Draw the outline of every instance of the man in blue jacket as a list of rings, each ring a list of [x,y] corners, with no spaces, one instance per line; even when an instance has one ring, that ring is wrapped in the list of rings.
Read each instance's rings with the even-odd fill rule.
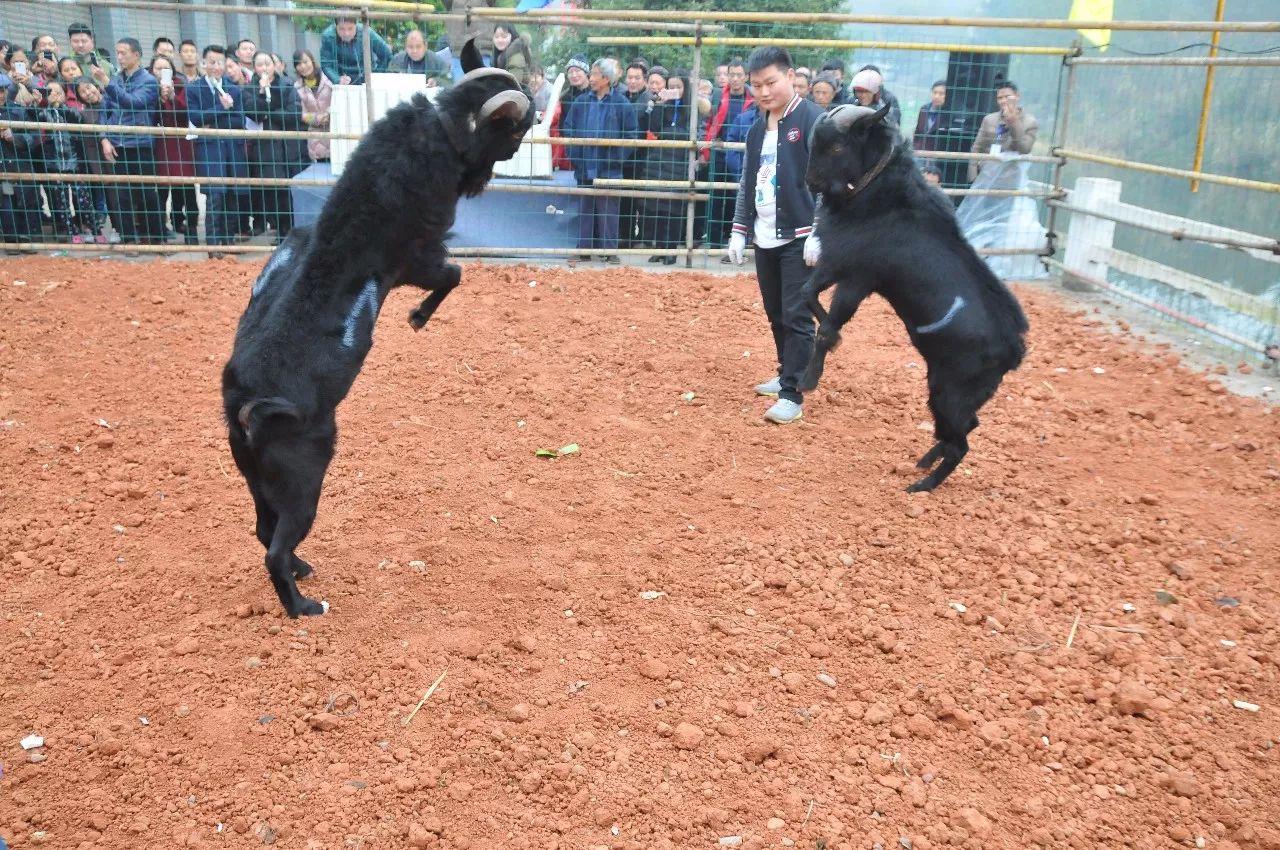
[[[189,82],[186,88],[188,119],[195,127],[215,129],[244,129],[244,119],[242,95],[240,88],[225,80],[226,49],[218,45],[209,45],[204,50],[204,75],[198,80]],[[193,145],[197,178],[240,178],[248,176],[244,139],[207,136],[199,136]],[[231,244],[235,239],[241,197],[247,193],[242,187],[202,182],[206,198],[206,241],[210,247]],[[224,254],[215,250],[210,251],[210,258],[219,258]]]
[[[801,292],[809,274],[806,267],[818,263],[819,245],[814,230],[816,202],[805,181],[813,126],[824,114],[823,108],[794,94],[794,72],[788,51],[773,46],[757,48],[748,59],[747,68],[760,117],[747,132],[745,155],[728,252],[731,262],[742,264],[748,235],[756,242],[755,261],[758,283],[773,335],[779,366],[777,376],[754,387],[757,394],[778,397],[765,414],[765,419],[782,425],[802,417],[803,395],[796,389],[814,349],[814,320]]]
[[[90,66],[93,76],[103,87],[103,123],[121,127],[156,127],[159,102],[159,83],[142,65],[141,45],[135,38],[123,38],[115,46],[120,72],[111,78],[100,66]],[[120,206],[121,242],[127,244],[162,244],[165,237],[164,215],[154,184],[121,184],[116,191]],[[114,173],[135,176],[154,176],[156,172],[153,143],[155,138],[148,134],[107,134],[101,142],[103,156],[106,162],[113,164]]]
[[[322,71],[334,85],[361,85],[365,82],[363,60],[363,25],[358,24],[353,16],[338,16],[335,21],[322,32],[321,41],[320,63]],[[389,46],[377,33],[370,30],[370,40],[373,71],[379,72],[386,68],[392,55]]]
[[[588,80],[588,90],[574,99],[561,129],[564,136],[575,138],[636,139],[639,134],[635,108],[626,97],[614,90],[620,76],[619,62],[611,58],[600,58],[592,65]],[[603,261],[613,264],[621,263],[615,252],[618,248],[620,197],[581,196],[579,209],[579,234],[578,247],[584,260],[590,259],[590,252],[606,251]],[[591,186],[597,178],[617,179],[623,177],[623,164],[631,154],[632,148],[594,145],[570,145],[567,152],[580,186]]]

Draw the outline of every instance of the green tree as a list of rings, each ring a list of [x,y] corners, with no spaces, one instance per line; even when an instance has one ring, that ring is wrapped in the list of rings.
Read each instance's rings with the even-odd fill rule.
[[[666,35],[687,36],[690,32],[672,32],[658,27],[652,31],[594,26],[587,29],[558,28],[540,44],[534,39],[543,63],[561,69],[572,55],[583,52],[590,60],[608,54],[624,61],[636,55],[643,56],[652,64],[660,64],[668,68],[691,68],[694,49],[690,46],[664,45],[633,46],[629,45],[587,44],[587,37]],[[842,24],[741,23],[730,22],[721,24],[725,29],[713,35],[761,38],[834,38],[842,36]],[[757,0],[749,5],[752,12],[778,13],[809,12],[830,13],[844,11],[844,0]],[[665,21],[673,5],[669,0],[584,0],[583,6],[595,10],[649,10],[655,22]],[[703,76],[710,78],[717,63],[732,56],[746,56],[753,48],[709,46],[702,51]],[[737,0],[688,0],[678,5],[680,10],[699,11],[740,11],[745,7]],[[851,52],[792,49],[793,61],[803,65],[819,64],[829,55],[847,55]]]

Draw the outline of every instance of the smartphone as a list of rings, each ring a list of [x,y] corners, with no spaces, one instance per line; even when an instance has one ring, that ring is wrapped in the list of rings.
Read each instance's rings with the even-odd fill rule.
[[[12,70],[19,75],[25,75],[27,72],[27,63],[19,61],[13,63]]]
[[[169,68],[162,68],[160,71],[160,83],[163,85],[170,86],[173,82],[173,70]]]
[[[88,60],[89,64],[94,66],[98,66],[98,59],[96,53],[91,52]]]
[[[54,60],[54,52],[51,50],[44,50],[42,53],[43,58],[47,60]]]

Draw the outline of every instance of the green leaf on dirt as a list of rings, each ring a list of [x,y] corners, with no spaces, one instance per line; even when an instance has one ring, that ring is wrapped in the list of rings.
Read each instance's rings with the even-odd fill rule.
[[[691,391],[685,393],[681,396],[682,400],[688,402],[692,402],[696,398],[696,394]]]
[[[556,450],[541,448],[535,451],[535,456],[540,457],[550,457],[552,458],[560,456]]]
[[[575,443],[571,443],[559,449],[559,454],[562,456],[574,454],[580,451],[579,445]]]
[[[1176,603],[1177,601],[1176,597],[1170,592],[1163,590],[1159,590],[1155,592],[1155,598],[1160,604],[1167,605]]]
[[[553,449],[540,448],[535,451],[535,456],[554,458],[574,454],[580,451],[579,445],[575,443],[571,443],[557,450]]]

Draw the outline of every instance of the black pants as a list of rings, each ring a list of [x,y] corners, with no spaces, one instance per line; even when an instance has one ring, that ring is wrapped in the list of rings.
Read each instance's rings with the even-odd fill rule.
[[[167,204],[171,204],[170,218],[175,231],[184,232],[189,235],[198,235],[199,219],[198,200],[194,184],[173,185],[162,185],[158,187],[159,206],[162,212]]]
[[[796,389],[813,353],[815,332],[814,317],[804,301],[803,288],[811,272],[803,260],[804,238],[798,238],[777,248],[767,249],[755,248],[756,272],[765,310],[773,333],[779,366],[780,391],[779,398],[802,404],[803,395]]]
[[[118,184],[117,197],[120,209],[121,240],[127,243],[159,244],[164,241],[165,231],[162,208],[153,184]],[[157,173],[152,146],[148,145],[132,147],[116,147],[115,173],[133,176],[152,176]]]

